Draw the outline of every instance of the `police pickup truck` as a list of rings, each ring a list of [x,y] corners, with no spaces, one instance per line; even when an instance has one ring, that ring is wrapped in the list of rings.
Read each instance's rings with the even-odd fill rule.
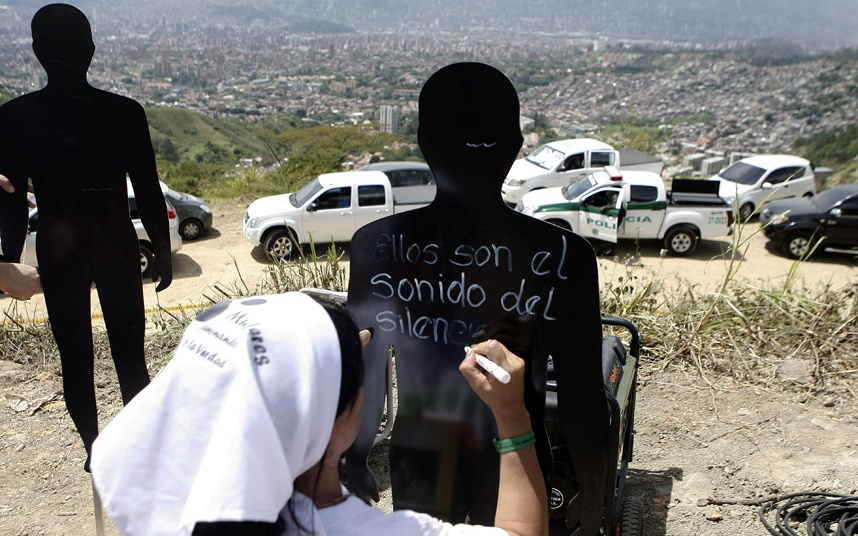
[[[419,181],[413,185],[392,188],[390,180],[383,171],[353,171],[323,174],[311,181],[295,193],[287,193],[258,199],[249,206],[243,221],[243,234],[253,245],[261,245],[268,256],[289,260],[295,248],[312,240],[316,242],[348,242],[359,228],[369,223],[390,215],[426,206],[434,199],[436,188],[434,182]]]
[[[515,210],[573,231],[582,236],[614,243],[620,238],[662,239],[668,252],[678,256],[690,255],[696,248],[700,239],[707,239],[730,234],[734,216],[728,204],[718,196],[719,183],[715,181],[674,179],[672,191],[667,191],[660,176],[652,172],[619,170],[615,167],[609,166],[561,188],[551,188],[527,193]]]

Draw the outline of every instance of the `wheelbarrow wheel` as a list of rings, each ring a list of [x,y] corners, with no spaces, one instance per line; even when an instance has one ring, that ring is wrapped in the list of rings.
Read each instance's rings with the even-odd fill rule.
[[[619,533],[620,536],[643,536],[643,513],[644,513],[642,500],[638,497],[627,497],[623,503],[620,528]]]

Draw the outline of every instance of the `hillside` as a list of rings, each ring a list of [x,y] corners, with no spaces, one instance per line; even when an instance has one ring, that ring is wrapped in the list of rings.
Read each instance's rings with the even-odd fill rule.
[[[4,87],[0,86],[0,105],[4,104],[10,100],[15,99],[16,95],[10,92]]]
[[[159,156],[169,160],[187,159],[191,160],[217,156],[221,154],[236,154],[245,157],[270,156],[264,144],[255,136],[250,128],[237,122],[215,119],[181,108],[162,108],[150,107],[146,111],[153,143]]]
[[[308,125],[293,115],[272,116],[248,123],[231,120],[215,119],[181,108],[153,108],[146,110],[160,177],[174,189],[208,198],[232,198],[238,195],[266,196],[300,188],[308,179],[320,174],[340,170],[344,161],[371,157],[392,160],[420,159],[421,155],[404,138],[357,126],[326,126]],[[242,161],[241,159],[262,157],[262,167]],[[268,167],[276,158],[282,165]]]

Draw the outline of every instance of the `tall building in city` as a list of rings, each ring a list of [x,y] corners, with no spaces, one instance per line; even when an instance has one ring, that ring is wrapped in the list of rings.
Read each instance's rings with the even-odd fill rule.
[[[170,61],[159,58],[154,61],[153,71],[155,76],[164,77],[168,77],[173,76],[172,66]]]
[[[381,126],[381,131],[396,135],[398,131],[398,108],[394,106],[382,105],[379,110],[379,122]]]

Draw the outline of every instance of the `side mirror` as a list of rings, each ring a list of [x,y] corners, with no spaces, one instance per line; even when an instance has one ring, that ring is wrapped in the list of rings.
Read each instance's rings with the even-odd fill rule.
[[[309,212],[313,212],[318,210],[318,203],[316,202],[314,202],[309,205],[308,206],[306,210]]]
[[[768,182],[764,182],[761,186],[762,189],[769,189],[773,188],[773,187],[772,183]]]
[[[834,218],[838,218],[842,216],[842,210],[839,208],[834,208],[829,212],[830,217]]]

